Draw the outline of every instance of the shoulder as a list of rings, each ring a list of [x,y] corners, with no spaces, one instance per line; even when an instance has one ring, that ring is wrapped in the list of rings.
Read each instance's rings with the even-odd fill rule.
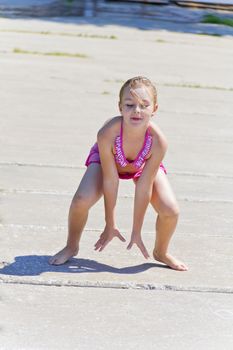
[[[97,134],[97,140],[99,141],[104,139],[105,140],[111,140],[117,136],[119,134],[122,117],[120,116],[116,116],[106,121],[102,127],[100,129]]]
[[[164,154],[165,154],[168,146],[167,140],[164,134],[160,128],[154,123],[151,122],[149,128],[150,136],[151,134],[153,142],[152,145],[152,153],[154,149],[157,153],[159,151]]]

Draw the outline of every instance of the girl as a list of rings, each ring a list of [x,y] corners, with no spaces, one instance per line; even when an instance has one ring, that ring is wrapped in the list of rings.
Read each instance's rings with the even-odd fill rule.
[[[168,253],[168,246],[176,227],[179,213],[179,208],[166,176],[166,170],[161,162],[165,154],[167,147],[166,139],[160,130],[151,120],[158,107],[156,89],[149,79],[140,76],[127,80],[120,90],[119,99],[119,108],[121,115],[110,120],[98,131],[97,142],[92,148],[86,162],[87,169],[75,194],[70,207],[69,218],[69,231],[66,247],[50,259],[50,264],[59,265],[65,263],[68,259],[78,253],[80,238],[88,217],[88,211],[103,195],[104,199],[106,224],[103,232],[95,245],[95,250],[102,251],[115,236],[125,243],[125,239],[120,233],[116,226],[115,213],[119,179],[134,179],[135,189],[133,223],[131,239],[126,249],[130,249],[135,243],[145,258],[150,257],[142,240],[141,231],[146,210],[150,202],[158,214],[156,224],[156,239],[153,254],[154,259],[163,263],[176,270],[183,271],[188,270],[186,265]]]

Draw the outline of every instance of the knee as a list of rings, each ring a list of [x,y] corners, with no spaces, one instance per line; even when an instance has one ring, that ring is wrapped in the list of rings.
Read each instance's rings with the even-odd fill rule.
[[[90,206],[90,202],[88,197],[82,194],[76,194],[73,199],[71,203],[70,210],[74,211],[87,210],[88,210]]]
[[[166,206],[158,213],[164,217],[178,219],[180,213],[180,209],[178,204],[175,200],[174,202],[168,203],[170,204]]]

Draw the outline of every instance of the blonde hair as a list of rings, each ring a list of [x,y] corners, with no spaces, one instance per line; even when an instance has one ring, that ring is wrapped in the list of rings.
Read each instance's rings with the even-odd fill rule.
[[[155,105],[157,102],[157,92],[156,88],[152,82],[147,78],[142,76],[136,76],[138,77],[134,77],[126,81],[121,88],[119,94],[119,101],[121,104],[123,95],[125,87],[131,87],[129,88],[133,89],[139,86],[143,85],[149,88],[152,93]]]

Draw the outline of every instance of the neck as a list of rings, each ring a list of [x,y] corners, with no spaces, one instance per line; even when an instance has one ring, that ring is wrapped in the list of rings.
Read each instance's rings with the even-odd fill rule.
[[[140,127],[134,126],[136,127],[128,126],[128,125],[124,123],[124,120],[122,125],[123,127],[123,133],[126,138],[135,139],[142,137],[144,137],[145,133],[149,126],[148,125],[146,126]]]

